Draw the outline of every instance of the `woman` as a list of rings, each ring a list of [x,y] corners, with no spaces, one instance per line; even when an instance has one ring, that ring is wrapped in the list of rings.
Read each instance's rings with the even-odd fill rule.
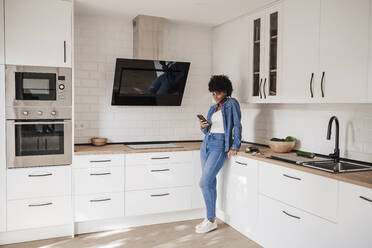
[[[215,219],[216,197],[217,199],[216,184],[216,176],[226,161],[229,156],[236,155],[240,147],[241,141],[241,115],[240,106],[237,100],[231,97],[232,90],[232,84],[228,77],[224,75],[216,75],[211,77],[208,88],[217,104],[213,105],[210,109],[207,116],[207,122],[200,121],[201,129],[205,136],[201,149],[201,154],[202,176],[200,181],[200,185],[203,195],[207,212],[207,217],[203,222],[196,226],[196,233],[207,233],[217,228],[217,223]]]

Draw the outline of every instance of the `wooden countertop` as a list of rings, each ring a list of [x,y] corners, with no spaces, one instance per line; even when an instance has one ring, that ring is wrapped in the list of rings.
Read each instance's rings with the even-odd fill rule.
[[[159,152],[182,151],[186,151],[199,150],[201,146],[201,142],[178,142],[174,144],[181,146],[176,148],[170,148],[148,149],[132,149],[125,145],[121,144],[110,144],[103,146],[81,145],[75,145],[74,150],[74,155],[88,155],[111,154],[121,154],[138,153],[155,152]]]
[[[267,147],[263,146],[259,146],[261,154],[254,155],[244,152],[245,148],[253,145],[246,144],[242,144],[241,148],[238,155],[249,158],[282,166],[306,172],[353,184],[370,188],[372,189],[372,171],[356,172],[335,174],[294,164],[279,161],[268,158],[272,155],[279,155],[273,152]],[[99,147],[88,145],[75,145],[75,155],[88,155],[111,154],[124,154],[135,153],[158,152],[181,151],[186,151],[199,150],[201,146],[201,142],[177,142],[176,144],[182,146],[177,148],[146,149],[132,149],[127,146],[120,144],[111,144]]]

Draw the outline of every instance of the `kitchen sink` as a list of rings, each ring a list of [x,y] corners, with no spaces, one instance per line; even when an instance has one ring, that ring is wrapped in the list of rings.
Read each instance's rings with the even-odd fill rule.
[[[336,162],[333,160],[325,160],[321,161],[303,162],[300,165],[312,168],[326,171],[336,173],[350,172],[365,171],[372,170],[372,166],[362,164],[354,162],[340,160],[340,162]]]

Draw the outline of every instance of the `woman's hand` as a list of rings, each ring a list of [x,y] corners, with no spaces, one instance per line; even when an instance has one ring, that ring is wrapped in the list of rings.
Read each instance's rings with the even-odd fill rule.
[[[232,155],[233,156],[237,155],[238,151],[239,150],[230,149],[228,153],[228,154],[229,159]]]
[[[208,125],[209,127],[209,123],[208,122],[204,122],[200,120],[200,126],[203,128],[207,127]]]

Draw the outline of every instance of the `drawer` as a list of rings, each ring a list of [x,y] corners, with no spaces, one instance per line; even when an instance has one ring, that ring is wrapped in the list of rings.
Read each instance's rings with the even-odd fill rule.
[[[162,165],[140,166],[128,166],[126,170],[125,189],[126,191],[135,190],[149,189],[156,188],[162,188],[182,186],[192,186],[193,172],[192,164],[180,164],[178,165]]]
[[[128,216],[149,214],[167,212],[185,210],[191,209],[191,187],[182,187],[180,188],[171,188],[151,190],[139,191],[135,191],[125,192],[125,215]]]
[[[127,154],[126,157],[126,165],[128,166],[145,165],[168,164],[177,164],[192,163],[192,151],[183,151],[179,152],[167,152],[143,153]]]
[[[71,166],[55,166],[53,167],[41,167],[25,168],[7,169],[7,200],[44,197],[49,196],[56,196],[71,195]]]
[[[262,162],[259,162],[259,191],[263,194],[293,206],[310,212],[321,217],[337,222],[338,214],[337,215],[338,199],[338,181],[324,177],[315,175],[297,170]]]
[[[322,248],[336,247],[336,236],[337,224],[333,223],[301,210],[264,196],[260,195],[259,200],[260,209],[259,210],[259,242],[266,248],[315,248],[313,247]]]
[[[105,193],[85,195],[75,196],[75,221],[85,221],[101,219],[106,219],[120,217],[124,217],[124,192],[118,192],[116,193]]]
[[[72,219],[71,212],[72,214],[71,200],[71,196],[65,196],[63,197],[54,197],[38,198],[19,200],[12,200],[7,202],[7,231],[11,231],[23,229],[36,228],[50,226],[54,226],[68,224],[72,224]]]
[[[73,177],[75,188],[74,187],[75,194],[90,194],[108,192],[115,192],[124,191],[124,166],[108,166],[105,168],[100,168],[78,169],[73,169]]]
[[[125,165],[125,161],[124,157],[126,157],[122,154],[108,154],[106,155],[80,155],[74,156],[73,163],[73,168],[103,168],[109,166],[123,166]]]

